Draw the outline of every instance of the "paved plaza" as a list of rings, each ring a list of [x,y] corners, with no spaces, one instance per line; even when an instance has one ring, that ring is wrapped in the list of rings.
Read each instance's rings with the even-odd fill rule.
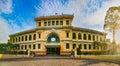
[[[8,60],[0,61],[0,66],[120,66],[119,61],[118,63],[112,62],[103,61],[99,60],[87,59],[74,59],[70,58],[72,59],[66,58],[57,58],[59,59],[52,58],[54,59],[50,58],[47,59],[43,58],[44,59],[38,58],[33,58],[29,59],[23,59],[15,60],[17,59],[12,60]]]

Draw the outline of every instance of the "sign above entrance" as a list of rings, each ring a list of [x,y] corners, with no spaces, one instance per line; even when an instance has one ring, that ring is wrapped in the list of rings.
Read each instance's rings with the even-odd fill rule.
[[[60,43],[49,43],[44,46],[48,47],[60,47]]]

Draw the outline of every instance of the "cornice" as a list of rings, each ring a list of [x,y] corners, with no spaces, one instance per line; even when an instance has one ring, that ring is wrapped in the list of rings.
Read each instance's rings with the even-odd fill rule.
[[[66,18],[70,19],[68,18],[73,19],[74,15],[71,15],[63,14],[61,15],[56,15],[44,16],[38,17],[33,19],[36,21],[42,20],[55,19],[62,19]]]

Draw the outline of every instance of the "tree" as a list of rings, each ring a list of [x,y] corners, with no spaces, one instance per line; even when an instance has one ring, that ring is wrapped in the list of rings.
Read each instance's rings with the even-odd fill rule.
[[[115,38],[115,34],[116,32],[120,27],[120,7],[110,7],[107,12],[105,18],[104,29],[109,31],[112,32],[113,36],[113,38],[112,43],[115,44],[116,44]]]
[[[107,46],[106,42],[102,42],[94,41],[93,44],[93,46],[99,48],[100,47],[101,48],[101,52],[97,53],[98,54],[106,54],[106,53],[108,49],[108,44]]]
[[[8,44],[0,44],[0,53],[5,54],[11,53],[13,51],[14,52],[18,49],[19,45],[20,44],[12,44],[6,43]]]
[[[93,44],[93,46],[99,48],[99,45],[101,48],[101,43],[96,41],[94,41]]]

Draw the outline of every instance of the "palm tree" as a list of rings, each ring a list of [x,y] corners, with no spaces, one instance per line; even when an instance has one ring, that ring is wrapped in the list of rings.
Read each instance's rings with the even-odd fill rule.
[[[115,38],[115,34],[116,32],[120,27],[120,20],[119,22],[120,18],[120,7],[110,7],[107,12],[105,18],[104,29],[109,31],[112,32],[113,36],[113,38],[112,43],[115,44],[116,44]]]

